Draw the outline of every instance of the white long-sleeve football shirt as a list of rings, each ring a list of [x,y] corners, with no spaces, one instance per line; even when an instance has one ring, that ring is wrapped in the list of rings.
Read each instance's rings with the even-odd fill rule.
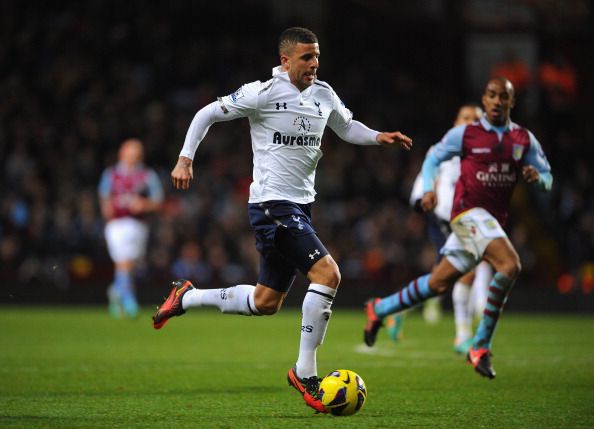
[[[190,126],[180,155],[192,159],[200,143],[213,123],[245,117],[249,118],[253,157],[253,181],[250,187],[249,203],[255,203],[273,200],[287,200],[301,204],[313,202],[316,194],[314,188],[316,167],[322,155],[321,142],[325,126],[330,127],[339,137],[350,143],[362,145],[378,145],[376,139],[378,132],[370,129],[360,122],[353,120],[351,111],[347,109],[333,90],[327,83],[316,80],[314,84],[302,91],[292,84],[287,73],[276,67],[273,71],[273,78],[265,82],[256,81],[244,85],[232,94],[225,96],[206,106],[197,113]]]

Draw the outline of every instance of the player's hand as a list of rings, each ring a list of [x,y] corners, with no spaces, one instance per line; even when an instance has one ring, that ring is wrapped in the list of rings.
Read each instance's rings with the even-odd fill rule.
[[[148,198],[137,196],[135,196],[130,202],[128,206],[128,210],[134,215],[139,215],[144,213],[148,211],[150,202]]]
[[[382,132],[377,135],[376,140],[379,144],[384,145],[392,145],[397,143],[404,149],[409,151],[412,147],[413,143],[412,139],[398,131],[394,132]]]
[[[527,166],[523,166],[522,171],[523,178],[529,183],[537,182],[540,178],[540,174],[536,168],[530,165],[525,165]]]
[[[423,210],[423,211],[428,212],[432,211],[436,206],[437,204],[437,197],[435,193],[436,192],[430,191],[423,194],[420,205]]]
[[[193,178],[192,159],[182,156],[180,156],[177,163],[171,173],[171,177],[173,185],[176,189],[182,189],[184,190],[189,189],[190,182]]]
[[[114,217],[115,213],[115,210],[113,205],[112,204],[111,200],[107,199],[102,199],[100,205],[102,215],[105,220],[110,220]]]

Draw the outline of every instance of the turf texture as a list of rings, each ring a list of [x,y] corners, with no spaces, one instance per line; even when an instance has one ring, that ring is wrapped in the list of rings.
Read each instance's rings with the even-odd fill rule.
[[[300,311],[286,308],[274,317],[248,317],[201,310],[191,311],[157,331],[152,329],[148,308],[135,321],[110,319],[104,307],[0,307],[0,428],[388,428],[594,428],[594,315],[503,314],[496,336],[493,362],[498,375],[494,381],[482,378],[452,350],[453,321],[449,314],[438,325],[426,325],[417,312],[407,316],[403,341],[394,344],[383,331],[373,350],[362,345],[363,312],[354,310],[335,308],[324,346],[317,352],[320,375],[344,367],[360,374],[368,386],[368,401],[360,413],[346,418],[314,414],[286,382],[286,372],[294,363],[298,350]]]

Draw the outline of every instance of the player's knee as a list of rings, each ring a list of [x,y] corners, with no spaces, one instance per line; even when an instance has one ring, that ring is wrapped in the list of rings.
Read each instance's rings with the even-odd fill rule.
[[[308,274],[308,277],[311,282],[324,285],[334,289],[338,288],[341,280],[341,274],[338,265],[330,258],[322,261],[320,263],[316,264]]]
[[[508,261],[502,266],[500,270],[499,270],[501,274],[510,279],[516,279],[519,275],[522,269],[521,263],[518,258],[513,258]]]
[[[433,270],[429,278],[428,283],[429,288],[438,294],[444,293],[453,287],[455,283],[460,276],[457,272],[456,275],[446,275],[436,267]]]
[[[328,286],[334,288],[334,289],[338,288],[339,285],[341,281],[341,274],[339,269],[337,265],[335,263],[334,266],[331,271],[329,275],[330,275],[330,280],[329,278]]]
[[[429,288],[436,292],[437,294],[441,294],[445,292],[450,289],[453,285],[454,284],[448,281],[448,280],[436,278],[434,280],[431,276],[428,283],[429,287]]]
[[[333,264],[323,271],[320,280],[315,283],[322,284],[331,288],[335,289],[339,286],[341,279],[341,274],[339,269],[337,265]]]
[[[256,303],[256,307],[258,311],[261,315],[273,315],[277,313],[280,309],[281,305],[281,303],[268,302],[264,302],[262,303]]]
[[[515,278],[520,274],[522,270],[522,266],[520,261],[518,260],[517,259],[515,266],[515,274],[514,278]]]
[[[256,307],[258,311],[261,315],[273,315],[277,313],[280,309],[282,305],[282,301],[270,300],[269,298],[268,300],[255,298],[254,302]]]

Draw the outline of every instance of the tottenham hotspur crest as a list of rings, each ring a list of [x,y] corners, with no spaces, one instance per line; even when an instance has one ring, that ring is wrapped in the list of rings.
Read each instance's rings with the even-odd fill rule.
[[[318,114],[319,116],[323,116],[322,109],[321,111],[320,104],[322,103],[318,102],[320,101],[314,100],[314,104],[318,109]]]

